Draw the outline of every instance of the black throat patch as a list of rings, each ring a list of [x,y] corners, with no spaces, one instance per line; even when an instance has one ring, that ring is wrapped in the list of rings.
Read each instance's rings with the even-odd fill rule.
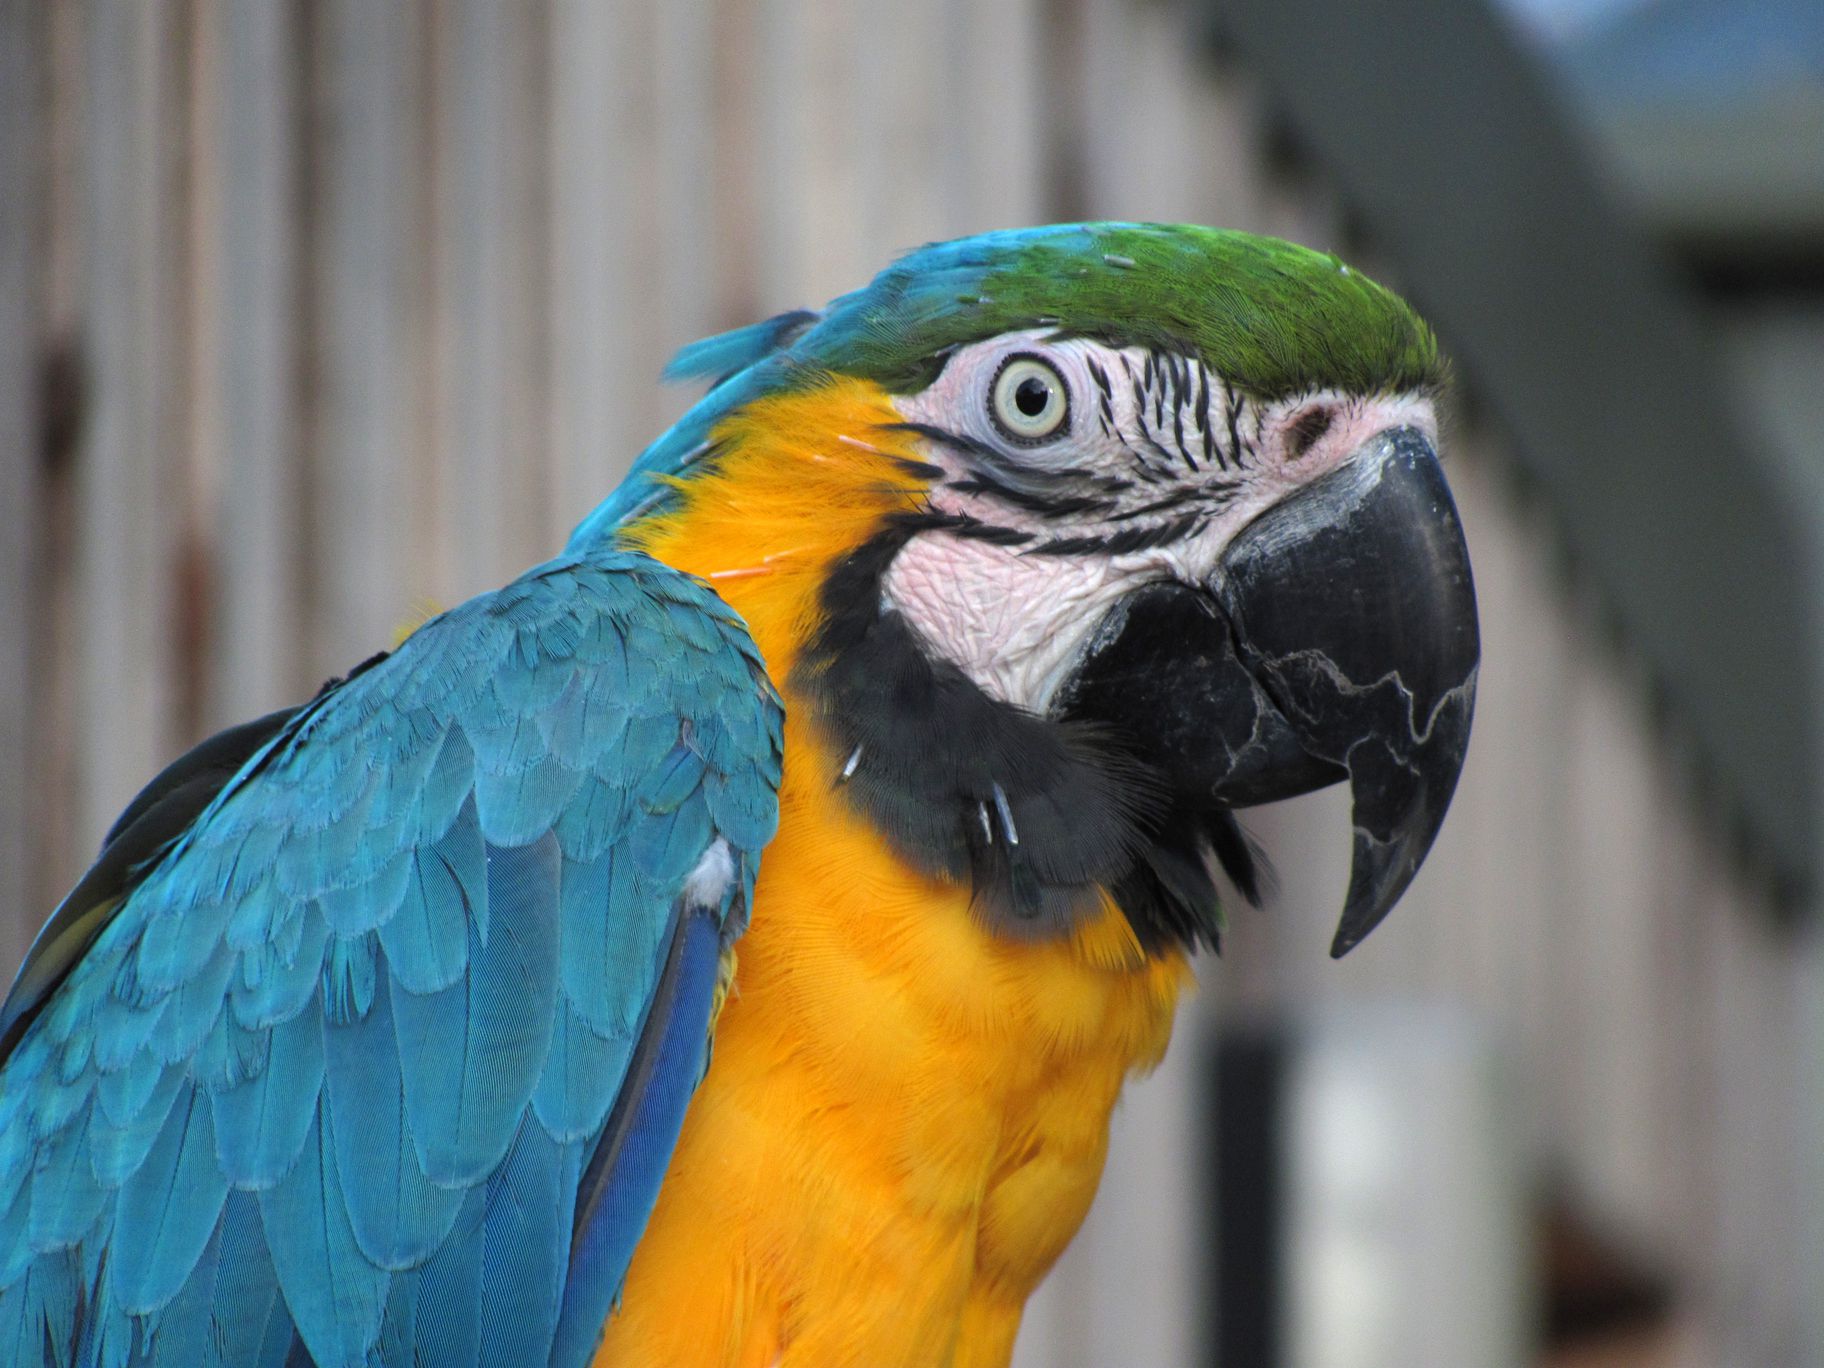
[[[1209,864],[1212,854],[1251,900],[1254,878],[1249,848],[1230,814],[1176,813],[1157,772],[1122,746],[1114,731],[1092,722],[1041,717],[989,696],[952,663],[933,657],[902,613],[883,609],[882,580],[892,560],[913,534],[948,523],[941,513],[898,517],[833,569],[821,590],[821,620],[789,683],[799,702],[810,709],[836,759],[837,781],[901,856],[928,873],[972,883],[977,911],[997,932],[1029,940],[1061,937],[1099,912],[1104,888],[1114,897],[1147,952],[1218,944],[1220,911]]]

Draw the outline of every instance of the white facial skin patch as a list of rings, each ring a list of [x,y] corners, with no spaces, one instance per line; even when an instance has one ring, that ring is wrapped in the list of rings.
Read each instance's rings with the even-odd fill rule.
[[[1100,620],[1109,605],[1146,578],[1159,578],[1137,566],[1118,566],[1106,558],[1056,559],[1021,556],[1018,551],[935,531],[915,537],[890,566],[882,588],[888,605],[904,613],[923,639],[994,698],[1041,713],[1081,643],[1082,632]]]
[[[932,529],[910,538],[884,577],[882,611],[900,611],[934,654],[953,663],[991,697],[1042,714],[1091,633],[1116,601],[1148,582],[1206,583],[1232,537],[1262,512],[1345,462],[1374,434],[1391,427],[1416,427],[1436,443],[1436,419],[1430,398],[1417,394],[1364,397],[1320,390],[1259,404],[1188,358],[1067,338],[1037,329],[958,349],[931,387],[897,402],[906,419],[926,432],[925,458],[945,472],[930,494],[934,511],[966,520],[972,530]],[[1011,369],[1014,377],[1063,387],[1068,416],[1043,440],[1019,439],[1019,425],[996,421],[996,379]],[[1028,396],[1035,412],[1056,413],[1055,398],[1033,387]],[[999,403],[1008,404],[1010,385],[1002,383]]]

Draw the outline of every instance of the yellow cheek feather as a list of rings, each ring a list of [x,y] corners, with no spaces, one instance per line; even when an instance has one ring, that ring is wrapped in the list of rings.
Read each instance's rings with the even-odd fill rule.
[[[1187,969],[1181,955],[1147,958],[1114,905],[1068,941],[1032,945],[995,939],[971,912],[969,887],[929,878],[901,861],[834,784],[840,766],[788,692],[780,832],[765,854],[737,973],[716,1027],[713,1064],[690,1109],[662,1194],[595,1362],[701,1368],[858,1364],[979,1368],[1007,1363],[1023,1302],[1080,1225],[1103,1166],[1109,1114],[1125,1077],[1161,1057]],[[925,485],[911,463],[921,458],[887,396],[872,384],[836,377],[812,388],[759,400],[716,430],[722,453],[708,470],[678,481],[676,506],[627,534],[628,543],[708,581],[744,616],[782,688],[817,618],[818,589],[832,564],[864,543],[888,514],[921,506]]]

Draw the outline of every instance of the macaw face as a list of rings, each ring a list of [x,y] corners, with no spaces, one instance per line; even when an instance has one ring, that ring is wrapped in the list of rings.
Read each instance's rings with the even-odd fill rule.
[[[994,697],[1036,713],[1049,712],[1089,638],[1113,604],[1147,583],[1207,584],[1234,536],[1269,508],[1349,461],[1369,438],[1383,431],[1408,428],[1435,447],[1438,422],[1429,395],[1359,397],[1325,390],[1261,403],[1240,392],[1193,357],[1049,335],[1033,329],[959,349],[929,388],[897,404],[927,440],[927,459],[944,472],[930,496],[934,507],[1005,535],[932,530],[908,542],[886,574],[885,595],[928,643]]]
[[[1478,654],[1473,588],[1459,525],[1437,462],[1437,418],[1428,392],[1358,394],[1322,389],[1258,400],[1193,356],[1030,329],[957,348],[929,386],[897,402],[936,470],[929,499],[940,519],[902,545],[880,578],[882,611],[899,614],[924,648],[1009,709],[1102,733],[1163,790],[1156,825],[1197,832],[1246,883],[1246,843],[1223,837],[1229,810],[1350,779],[1355,792],[1355,874],[1333,952],[1351,949],[1383,916],[1411,880],[1441,824],[1466,748]],[[992,840],[997,811],[983,803],[983,833]]]

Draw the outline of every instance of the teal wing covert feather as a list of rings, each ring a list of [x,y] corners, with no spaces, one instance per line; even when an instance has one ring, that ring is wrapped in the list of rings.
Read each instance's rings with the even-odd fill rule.
[[[703,1067],[718,961],[744,922],[760,851],[774,830],[780,747],[779,704],[744,626],[706,587],[637,554],[598,551],[557,560],[427,623],[394,653],[224,749],[194,820],[86,905],[60,910],[0,1018],[27,1022],[0,1071],[0,1361],[66,1364],[471,1364],[584,1363],[620,1284]]]

